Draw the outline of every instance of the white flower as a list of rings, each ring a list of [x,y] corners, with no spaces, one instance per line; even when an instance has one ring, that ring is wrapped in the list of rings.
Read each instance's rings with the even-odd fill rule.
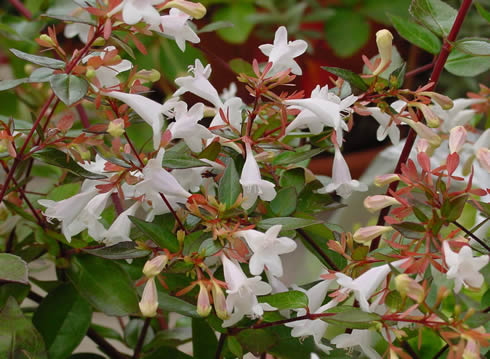
[[[383,141],[388,135],[393,145],[397,145],[400,140],[400,131],[394,121],[392,121],[392,117],[377,107],[367,107],[366,110],[370,112],[372,116],[379,124],[377,132],[377,141]],[[400,100],[394,102],[390,105],[395,111],[399,113],[406,104],[406,102]]]
[[[312,92],[310,98],[302,99],[284,100],[285,104],[294,106],[294,108],[302,110],[293,122],[290,123],[286,129],[287,133],[297,128],[301,128],[308,127],[312,134],[320,134],[325,126],[331,127],[337,132],[337,143],[342,145],[343,131],[348,129],[347,124],[341,119],[353,111],[349,108],[358,98],[351,95],[342,100],[334,94],[329,92],[327,85],[322,88],[318,85]]]
[[[347,198],[351,195],[353,191],[358,191],[363,192],[368,190],[367,185],[364,184],[356,180],[352,180],[348,166],[339,149],[336,145],[335,148],[335,152],[333,164],[332,182],[325,187],[317,191],[320,193],[327,193],[331,192],[336,191],[337,194],[343,198]]]
[[[118,74],[129,70],[132,68],[132,64],[129,60],[123,59],[120,63],[110,66],[101,66],[96,69],[95,72],[96,77],[100,84],[101,88],[111,88],[119,85],[121,83],[117,77]],[[103,52],[95,52],[89,55],[84,57],[82,60],[83,63],[87,63],[89,59],[93,57],[98,56],[103,60],[107,53],[116,49],[113,45],[105,48]]]
[[[490,129],[488,129],[483,132],[475,143],[471,146],[471,150],[474,152],[475,156],[479,163],[481,167],[485,169],[488,172],[490,172],[490,153],[489,149],[490,145]]]
[[[216,108],[220,108],[223,104],[217,91],[208,79],[211,73],[211,67],[209,64],[204,68],[199,59],[195,59],[195,66],[189,66],[189,71],[193,73],[193,76],[180,77],[175,80],[175,83],[180,87],[173,95],[178,96],[188,92],[190,92],[212,103]]]
[[[271,227],[264,233],[254,230],[250,230],[240,231],[235,234],[245,239],[247,243],[253,252],[253,254],[249,262],[250,273],[254,275],[260,275],[267,265],[267,268],[273,276],[280,277],[283,275],[283,267],[279,255],[282,254],[289,253],[295,250],[297,246],[295,241],[287,237],[278,237],[282,227],[282,225],[275,225]]]
[[[237,87],[235,83],[233,82],[231,83],[230,83],[229,87],[223,89],[221,94],[220,97],[223,102],[225,102],[230,99],[234,97],[236,97],[237,89]]]
[[[292,73],[297,75],[301,75],[302,71],[298,64],[295,62],[294,58],[304,53],[309,45],[303,40],[287,41],[287,30],[283,25],[276,30],[273,44],[268,44],[260,45],[259,48],[265,55],[269,57],[269,61],[273,64],[270,70],[269,74],[274,74],[290,68]]]
[[[464,109],[471,105],[486,101],[483,99],[465,99],[461,98],[453,101],[453,107],[448,110],[444,110],[438,103],[434,102],[433,106],[430,107],[435,114],[441,119],[443,120],[441,127],[442,130],[447,133],[455,126],[464,126],[467,122],[473,118],[475,111],[470,109]]]
[[[196,104],[188,110],[186,102],[179,101],[174,107],[175,121],[168,126],[168,130],[172,133],[172,138],[182,138],[184,141],[193,152],[198,152],[202,151],[203,144],[202,143],[202,139],[208,139],[213,137],[212,133],[205,127],[197,123],[203,118],[204,106],[201,102]]]
[[[126,24],[132,25],[136,24],[142,20],[150,25],[154,25],[158,26],[160,22],[160,16],[159,12],[152,6],[163,2],[160,0],[123,0],[120,4],[113,9],[107,16],[109,17],[113,15],[122,10],[122,14],[123,20]]]
[[[242,114],[244,105],[242,99],[238,97],[230,97],[218,110],[209,127],[226,125],[221,116],[219,109],[221,109],[227,118],[231,126],[236,129],[240,131],[242,124]]]
[[[199,43],[200,39],[188,24],[188,20],[192,17],[176,8],[172,8],[168,15],[161,16],[160,21],[162,22],[157,26],[153,26],[149,29],[160,32],[174,39],[181,51],[185,51],[185,42],[188,41],[192,43]],[[163,28],[163,32],[161,31]]]
[[[261,179],[260,170],[252,152],[250,145],[246,143],[246,160],[241,174],[240,183],[243,188],[243,192],[244,200],[241,206],[246,210],[252,207],[258,196],[265,201],[270,201],[274,199],[276,195],[275,186],[273,183]]]
[[[464,284],[465,287],[480,288],[484,282],[484,276],[479,272],[489,261],[489,255],[484,255],[477,257],[473,257],[471,248],[469,246],[465,246],[457,253],[453,252],[451,249],[448,241],[444,241],[443,244],[444,256],[446,263],[448,266],[447,277],[455,280],[455,292],[458,293]]]
[[[310,320],[306,319],[284,324],[288,327],[293,328],[290,336],[302,338],[309,336],[313,336],[316,345],[323,351],[327,353],[332,349],[321,342],[323,337],[328,326],[326,322],[320,319]],[[305,292],[308,298],[308,306],[309,312],[315,314],[322,313],[338,304],[334,299],[322,307],[321,305],[327,293],[329,286],[332,281],[322,281]],[[302,316],[308,314],[305,308],[296,310],[298,316]],[[300,287],[298,290],[304,291]]]
[[[171,111],[176,104],[178,100],[177,98],[171,98],[162,105],[157,102],[143,96],[135,94],[131,94],[115,91],[106,93],[107,96],[115,98],[125,103],[129,106],[148,124],[152,127],[153,133],[153,144],[156,151],[160,146],[163,123],[163,114],[170,118],[174,115]]]
[[[152,317],[156,316],[158,307],[158,294],[156,286],[154,277],[151,277],[146,283],[143,291],[141,300],[139,303],[139,307],[141,312],[143,316],[148,317]]]
[[[364,330],[354,329],[351,334],[342,334],[337,336],[331,340],[331,343],[336,345],[337,348],[350,348],[354,347],[359,346],[361,350],[368,358],[373,359],[381,359],[381,356],[371,347],[372,343],[372,332],[369,330]]]
[[[228,294],[226,301],[230,318],[223,322],[223,327],[228,327],[234,325],[246,315],[252,318],[257,318],[263,315],[264,310],[276,310],[266,303],[260,304],[257,299],[257,295],[265,295],[271,293],[271,286],[267,283],[261,281],[261,277],[257,276],[253,278],[247,278],[238,264],[234,263],[223,254],[221,258],[223,266],[225,280],[228,286],[227,292]]]
[[[66,25],[64,29],[64,36],[67,38],[72,38],[78,36],[82,43],[86,44],[88,40],[88,35],[90,31],[91,25],[84,23],[72,23]],[[80,8],[74,12],[78,13],[74,16],[83,21],[91,21],[91,17],[89,13],[81,8]]]
[[[104,238],[103,242],[107,245],[113,245],[122,242],[126,242],[131,241],[129,236],[132,224],[132,223],[128,216],[134,216],[137,210],[140,206],[140,202],[137,201],[131,206],[119,215],[115,220],[110,227],[104,234]]]

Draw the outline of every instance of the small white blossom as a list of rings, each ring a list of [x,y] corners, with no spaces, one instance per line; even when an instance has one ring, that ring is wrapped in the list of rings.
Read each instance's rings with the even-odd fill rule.
[[[473,258],[472,250],[469,246],[465,246],[457,253],[451,250],[450,246],[448,241],[444,241],[443,244],[444,255],[445,261],[448,266],[447,277],[455,280],[455,292],[458,293],[464,284],[465,287],[480,288],[484,282],[484,276],[479,272],[489,261],[489,255],[484,255]]]
[[[331,343],[336,345],[337,348],[351,348],[359,346],[362,352],[370,359],[381,359],[381,357],[372,347],[372,331],[367,329],[363,330],[353,329],[351,334],[342,334],[337,336],[331,340]]]
[[[201,102],[196,104],[188,110],[186,102],[179,101],[174,107],[175,121],[169,125],[168,129],[171,133],[173,138],[182,138],[184,141],[193,152],[201,152],[203,147],[202,139],[208,139],[213,137],[212,133],[207,128],[197,122],[203,118],[204,106]]]
[[[245,316],[253,318],[257,318],[263,315],[264,310],[274,310],[276,309],[265,303],[260,304],[257,299],[257,295],[265,295],[271,293],[271,285],[262,281],[260,276],[256,276],[252,278],[247,278],[239,265],[233,262],[222,254],[221,259],[223,266],[225,280],[228,286],[226,302],[230,318],[223,322],[223,327],[228,327],[234,325]]]
[[[348,166],[338,147],[335,145],[335,152],[333,164],[332,178],[332,182],[325,187],[317,191],[320,193],[327,193],[331,192],[336,191],[337,194],[343,198],[347,198],[351,195],[353,191],[358,191],[363,192],[368,190],[367,185],[364,184],[356,180],[352,180]]]
[[[297,246],[295,241],[287,237],[278,237],[282,227],[281,225],[275,225],[271,227],[264,233],[254,230],[250,230],[240,231],[235,234],[243,238],[244,238],[251,249],[253,254],[249,262],[250,273],[254,275],[260,275],[267,265],[267,268],[273,276],[280,277],[283,275],[283,268],[279,255],[291,252],[295,250]]]
[[[135,202],[134,204],[117,216],[110,228],[104,233],[104,238],[103,242],[107,245],[113,245],[122,242],[127,242],[131,241],[129,236],[132,224],[132,223],[128,216],[134,216],[137,210],[140,206],[140,202]]]
[[[132,25],[136,24],[142,20],[148,24],[158,26],[160,22],[160,15],[158,11],[153,6],[163,2],[160,0],[123,0],[120,4],[113,9],[107,16],[109,17],[121,11],[123,20],[127,24]]]
[[[231,83],[230,83],[229,87],[223,89],[221,94],[220,97],[223,102],[225,102],[230,99],[234,97],[236,97],[237,91],[237,87],[235,83],[233,82]]]
[[[269,57],[269,61],[273,64],[270,70],[269,74],[274,74],[290,68],[292,73],[298,75],[302,75],[302,70],[296,62],[294,58],[299,56],[305,52],[308,46],[304,40],[288,41],[287,40],[288,35],[287,30],[283,25],[276,30],[273,44],[268,44],[260,45],[259,48],[265,55]]]
[[[221,116],[219,109],[221,109],[227,118],[231,126],[236,129],[240,131],[242,124],[242,115],[244,104],[241,98],[237,97],[232,97],[227,100],[218,110],[209,127],[226,125]]]
[[[73,38],[77,35],[82,43],[86,44],[88,40],[88,36],[90,31],[91,25],[84,23],[72,23],[66,25],[64,29],[64,36],[67,38]],[[91,17],[89,13],[81,8],[80,8],[74,12],[76,12],[75,17],[76,17],[83,21],[91,21]]]
[[[110,66],[101,66],[95,70],[96,77],[100,84],[101,88],[112,88],[119,85],[121,83],[117,77],[118,74],[129,70],[132,68],[132,64],[129,60],[123,59],[120,63]],[[95,56],[99,56],[103,60],[107,53],[116,49],[113,45],[105,48],[103,52],[95,52],[83,58],[81,62],[86,63],[91,58]]]
[[[161,16],[160,21],[162,22],[157,26],[153,26],[149,29],[160,32],[174,39],[181,51],[185,51],[185,42],[188,41],[192,43],[198,43],[201,41],[197,35],[188,24],[188,20],[192,17],[176,8],[172,8],[168,15]]]
[[[471,109],[466,109],[467,107],[477,103],[484,102],[484,99],[464,99],[463,98],[459,99],[453,100],[453,106],[450,110],[445,110],[435,101],[431,107],[432,111],[443,121],[441,127],[442,130],[447,133],[454,127],[459,126],[464,126],[468,121],[472,119],[475,114],[475,111]]]
[[[379,124],[377,132],[377,141],[383,141],[388,135],[393,145],[397,145],[400,140],[400,131],[394,121],[392,121],[392,117],[377,107],[368,107],[364,109],[368,111],[372,114],[371,115]],[[390,105],[395,111],[399,113],[406,104],[406,102],[400,100],[394,102]]]
[[[240,182],[243,188],[243,192],[244,200],[241,206],[246,210],[252,207],[258,197],[265,201],[270,201],[274,199],[276,195],[275,186],[274,184],[261,178],[260,170],[249,144],[246,144],[246,160],[242,172]]]

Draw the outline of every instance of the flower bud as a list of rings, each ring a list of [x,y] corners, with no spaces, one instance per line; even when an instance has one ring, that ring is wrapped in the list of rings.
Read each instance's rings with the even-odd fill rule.
[[[429,150],[430,146],[429,142],[425,139],[418,139],[415,147],[416,147],[417,152],[420,153],[426,152]]]
[[[392,228],[389,226],[370,226],[366,227],[363,227],[359,229],[355,232],[353,236],[353,240],[359,243],[366,244],[384,233],[389,232]]]
[[[158,305],[158,296],[154,278],[154,276],[147,281],[143,292],[141,301],[139,303],[139,307],[141,312],[144,317],[152,317],[156,316]]]
[[[143,273],[146,277],[151,278],[159,274],[165,267],[168,261],[168,257],[165,255],[158,255],[145,263],[143,270]]]
[[[195,19],[200,19],[205,16],[207,9],[200,3],[195,3],[190,1],[182,0],[172,0],[165,4],[166,5],[160,9],[176,8],[185,13],[189,15]]]
[[[197,306],[197,313],[202,317],[207,317],[211,311],[212,308],[210,302],[209,294],[207,289],[205,285],[201,282],[199,282],[200,290],[198,295]]]
[[[384,175],[376,176],[374,182],[374,183],[377,187],[381,187],[392,183],[393,182],[401,180],[397,174],[386,174]]]
[[[416,122],[410,119],[404,118],[406,119],[401,119],[410,126],[420,137],[427,140],[431,146],[436,148],[439,147],[442,141],[440,137],[434,132],[429,128],[422,123],[420,122]]]
[[[439,127],[440,123],[440,120],[438,116],[426,105],[421,103],[416,102],[413,102],[409,103],[410,106],[418,108],[422,113],[426,121],[427,125],[431,128],[435,128]]]
[[[96,76],[96,71],[93,67],[89,66],[88,65],[86,72],[86,77],[89,79],[95,78]]]
[[[144,81],[145,82],[156,82],[160,79],[161,75],[160,72],[155,69],[150,69],[152,70],[142,70],[138,71],[135,75],[135,79],[140,79]]]
[[[0,139],[0,153],[7,152],[8,150],[8,140],[6,139]]]
[[[212,117],[216,116],[217,111],[216,110],[214,107],[205,106],[204,108],[204,112],[203,117]]]
[[[395,277],[395,283],[396,289],[404,299],[407,296],[411,298],[420,304],[424,301],[425,297],[425,292],[423,287],[413,279],[406,274],[401,274]]]
[[[374,76],[377,76],[387,68],[391,62],[392,56],[392,44],[393,36],[390,31],[386,29],[381,29],[376,34],[376,41],[381,61],[378,66],[373,73]]]
[[[217,315],[220,319],[225,320],[229,317],[227,309],[226,300],[224,293],[222,289],[217,283],[213,282],[212,291],[213,301],[215,310]]]
[[[454,105],[453,101],[448,97],[438,93],[434,92],[430,92],[426,91],[427,92],[421,92],[418,94],[423,95],[429,97],[435,102],[441,106],[443,110],[447,110],[451,109]]]
[[[482,147],[476,151],[476,157],[481,166],[482,167],[488,172],[490,172],[490,151],[488,148]]]
[[[102,37],[97,37],[93,43],[93,46],[104,46],[105,44],[105,39]]]
[[[456,152],[456,153],[460,151],[465,142],[467,137],[467,133],[465,128],[462,126],[456,126],[450,130],[449,142],[449,146],[450,152],[451,154]]]
[[[122,119],[115,119],[117,120],[110,121],[107,131],[112,137],[119,137],[124,134],[125,130],[124,125],[124,120]]]
[[[369,212],[374,213],[386,207],[387,207],[400,204],[400,202],[394,198],[390,196],[382,195],[376,195],[372,196],[369,196],[365,198],[364,202],[364,206]]]
[[[41,41],[54,47],[56,46],[55,42],[53,40],[50,36],[46,34],[41,34],[39,38]]]

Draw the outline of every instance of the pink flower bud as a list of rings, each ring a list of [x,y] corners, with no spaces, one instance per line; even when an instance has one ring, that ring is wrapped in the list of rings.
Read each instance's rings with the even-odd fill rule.
[[[156,315],[158,306],[158,296],[154,278],[154,276],[147,281],[143,292],[141,301],[139,303],[139,307],[141,312],[144,317],[153,317]]]
[[[374,182],[374,183],[377,187],[381,187],[392,183],[393,182],[401,180],[397,174],[386,174],[384,175],[376,176]]]
[[[416,122],[410,119],[405,118],[401,118],[404,122],[408,124],[420,137],[427,140],[431,146],[436,147],[440,145],[442,141],[440,137],[433,131],[422,123],[420,122]]]
[[[124,121],[123,119],[115,119],[109,123],[107,131],[112,137],[119,137],[124,134],[125,130]]]
[[[385,233],[393,229],[389,226],[370,226],[366,227],[363,227],[359,229],[355,232],[353,236],[353,240],[359,243],[366,244],[384,233]]]
[[[222,289],[218,284],[213,282],[212,292],[214,307],[217,315],[220,319],[225,320],[229,318],[228,312],[227,310],[226,299],[224,293]]]
[[[425,298],[425,291],[423,287],[413,279],[406,274],[401,274],[395,277],[395,285],[397,290],[403,298],[408,296],[414,300],[419,304],[423,302]]]
[[[440,124],[440,120],[438,116],[426,105],[422,103],[416,102],[412,102],[408,104],[410,105],[410,106],[418,108],[422,113],[426,121],[428,127],[433,128],[439,127]]]
[[[205,285],[201,282],[199,282],[200,290],[198,295],[197,306],[197,313],[202,317],[207,317],[209,314],[212,308],[210,304],[210,300],[208,291]]]
[[[448,97],[444,95],[434,92],[428,92],[423,91],[425,92],[419,92],[419,95],[423,95],[429,97],[435,102],[440,105],[443,110],[448,110],[452,108],[453,108],[454,104],[452,100]]]
[[[369,196],[365,198],[364,203],[365,208],[368,209],[369,212],[374,213],[386,207],[387,207],[400,204],[400,202],[394,198],[390,196],[382,195],[375,195],[373,196]]]
[[[427,152],[430,146],[429,142],[425,139],[418,139],[416,145],[416,149],[418,153]]]
[[[460,151],[465,142],[467,137],[467,133],[466,129],[462,126],[456,126],[450,130],[449,143],[450,154]]]
[[[392,56],[392,46],[393,36],[390,31],[386,29],[381,29],[376,34],[376,41],[381,61],[378,66],[373,73],[373,75],[377,76],[387,68],[391,62]]]
[[[147,277],[151,278],[159,274],[165,267],[168,261],[168,257],[165,255],[158,255],[145,263],[143,270],[143,274]]]
[[[482,147],[476,151],[476,157],[482,168],[483,168],[488,172],[490,172],[490,151],[488,148]]]

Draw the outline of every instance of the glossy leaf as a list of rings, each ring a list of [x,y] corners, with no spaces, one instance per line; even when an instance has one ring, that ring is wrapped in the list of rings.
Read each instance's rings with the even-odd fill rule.
[[[307,227],[312,225],[321,223],[322,222],[314,219],[308,219],[292,217],[278,217],[272,218],[261,220],[257,225],[260,229],[266,230],[273,226],[278,224],[282,225],[282,231],[288,230],[292,230]]]
[[[289,309],[304,308],[308,307],[308,298],[305,293],[297,290],[293,290],[286,292],[280,293],[264,296],[259,297],[258,299],[260,303],[267,303],[274,307],[278,310]]]
[[[270,202],[270,206],[274,214],[278,216],[283,217],[288,216],[294,213],[297,203],[297,194],[295,188],[291,187],[287,187],[282,189],[278,191],[276,197]]]
[[[68,106],[75,104],[83,98],[87,92],[88,88],[88,83],[85,79],[75,75],[69,74],[56,74],[49,78],[51,87],[56,95],[62,102]]]
[[[124,259],[129,259],[140,258],[148,256],[151,252],[148,250],[137,248],[137,245],[133,242],[121,242],[114,245],[91,249],[81,249],[87,253],[99,257],[115,260]]]
[[[335,313],[335,315],[330,317],[325,317],[321,319],[327,322],[343,327],[347,327],[355,329],[366,329],[371,326],[373,321],[377,321],[380,320],[380,316],[375,313],[371,313],[363,312],[360,308],[341,306],[343,307],[335,307],[327,311],[329,313]]]
[[[29,82],[33,83],[37,83],[48,82],[53,75],[54,70],[49,68],[45,68],[41,67],[43,68],[38,68],[33,71],[29,77]]]
[[[254,76],[254,73],[252,65],[248,62],[244,60],[241,58],[235,58],[231,60],[230,59],[229,64],[230,66],[233,71],[238,74],[244,73],[246,75],[250,76]]]
[[[207,159],[213,161],[215,161],[221,151],[221,145],[218,141],[213,141],[210,145],[205,148],[198,156],[200,159]]]
[[[343,79],[348,82],[351,86],[358,88],[359,90],[366,91],[368,88],[368,86],[360,76],[352,71],[340,68],[324,66],[321,68]]]
[[[447,37],[450,31],[456,17],[457,11],[446,3],[440,0],[412,0],[409,10],[416,20],[440,37]]]
[[[66,169],[72,173],[78,176],[89,179],[102,179],[107,177],[102,175],[101,175],[90,172],[86,170],[82,167],[74,160],[70,156],[63,152],[57,149],[53,148],[45,148],[39,151],[38,151],[31,156],[53,166],[60,167]]]
[[[490,43],[488,39],[474,38],[468,38],[459,40],[454,43],[455,48],[462,52],[470,55],[479,56],[490,56]]]
[[[80,183],[68,183],[56,187],[51,190],[47,195],[47,199],[55,201],[60,201],[71,197],[79,193],[80,187],[81,187]]]
[[[424,27],[406,19],[402,17],[394,15],[388,15],[393,25],[399,34],[408,41],[422,49],[423,49],[432,54],[439,54],[441,47],[441,42],[439,38],[430,31]]]
[[[82,296],[98,310],[103,312],[108,315],[121,316],[139,312],[138,301],[138,296],[128,274],[116,263],[112,261],[97,257],[88,255],[80,255],[72,258],[70,267],[67,271],[68,278],[70,279],[81,296]]]
[[[219,201],[225,204],[229,208],[235,203],[238,197],[242,190],[239,180],[240,179],[234,161],[230,158],[226,167],[224,174],[219,183],[218,193],[218,197]]]
[[[197,359],[205,359],[214,357],[218,346],[218,341],[214,332],[204,319],[193,318],[192,321],[193,353],[193,357]]]
[[[273,164],[278,165],[286,165],[301,162],[310,159],[324,151],[325,149],[317,148],[307,151],[301,152],[291,151],[287,151],[283,152],[274,158]]]
[[[168,249],[172,253],[178,252],[180,248],[178,241],[175,235],[167,229],[154,223],[144,221],[138,218],[133,216],[129,216],[129,218],[136,227],[139,230],[149,239],[159,246],[160,248],[164,248]]]
[[[24,284],[28,284],[28,270],[27,263],[19,257],[15,255],[7,253],[0,253],[0,282],[10,282]]]
[[[421,237],[426,230],[424,226],[418,223],[412,222],[401,222],[403,223],[395,224],[390,225],[397,231],[401,233],[404,237],[412,239],[417,239]]]
[[[16,87],[24,83],[28,82],[28,78],[22,78],[20,79],[16,79],[4,80],[0,81],[0,91],[3,91],[11,89]]]
[[[460,76],[469,77],[476,76],[489,70],[490,68],[490,57],[486,56],[475,56],[463,53],[457,50],[453,50],[449,56],[447,61],[445,65],[445,69],[449,72],[455,75]]]
[[[92,315],[92,309],[90,305],[86,300],[82,298],[71,284],[65,284],[50,292],[43,300],[33,316],[33,322],[36,327],[43,336],[48,354],[50,359],[62,359],[67,357],[78,346],[85,336],[90,324]]]
[[[175,151],[166,151],[163,159],[162,166],[167,168],[176,169],[181,169],[199,167],[209,167],[211,166],[207,163],[199,160],[186,153],[179,153]]]
[[[159,290],[158,295],[159,308],[167,312],[175,312],[183,315],[188,317],[197,318],[201,318],[199,314],[198,314],[196,310],[196,306],[185,301],[181,299],[170,295],[164,292],[160,291]]]
[[[15,49],[9,49],[15,56],[19,58],[41,66],[50,68],[55,69],[61,69],[65,67],[65,62],[55,59],[47,57],[34,55],[26,53],[22,51]]]

